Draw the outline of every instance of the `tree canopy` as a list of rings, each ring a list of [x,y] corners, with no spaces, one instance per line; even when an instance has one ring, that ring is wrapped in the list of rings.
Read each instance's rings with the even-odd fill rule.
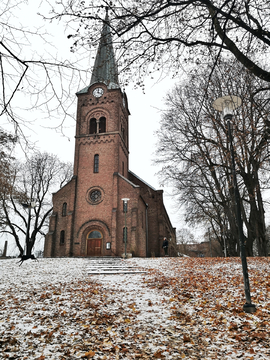
[[[214,58],[213,67],[221,54],[232,54],[240,63],[257,77],[270,83],[270,73],[267,59],[269,55],[270,43],[270,8],[268,3],[262,0],[255,1],[245,0],[197,0],[161,0],[157,1],[151,0],[146,2],[142,0],[117,0],[113,2],[106,0],[101,1],[95,0],[82,1],[66,0],[61,0],[52,10],[51,18],[64,19],[77,30],[70,31],[69,37],[74,39],[73,51],[83,45],[84,47],[95,46],[100,36],[98,23],[104,19],[104,8],[109,9],[110,25],[114,35],[115,46],[118,56],[120,70],[125,71],[126,77],[132,73],[137,75],[138,83],[145,74],[155,70],[163,71],[170,69],[175,75],[181,69],[191,64],[202,64],[209,61],[209,57]]]

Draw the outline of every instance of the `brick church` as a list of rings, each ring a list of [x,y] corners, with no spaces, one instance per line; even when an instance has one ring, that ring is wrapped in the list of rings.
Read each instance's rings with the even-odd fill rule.
[[[76,94],[78,99],[75,143],[74,174],[71,180],[57,192],[53,194],[53,210],[49,224],[49,231],[45,239],[44,257],[97,256],[120,256],[126,252],[138,257],[157,256],[163,256],[162,242],[164,237],[168,237],[170,245],[169,252],[171,256],[175,242],[175,230],[172,226],[163,202],[163,191],[155,189],[129,170],[129,113],[127,97],[125,93],[121,91],[118,79],[118,72],[114,56],[110,29],[107,16],[104,23],[100,42],[93,69],[90,85],[80,91]],[[123,198],[129,199],[124,203]]]

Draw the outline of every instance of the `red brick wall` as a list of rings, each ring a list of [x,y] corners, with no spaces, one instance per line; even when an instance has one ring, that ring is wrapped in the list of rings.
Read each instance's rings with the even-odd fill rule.
[[[161,255],[162,237],[173,231],[163,204],[162,191],[156,191],[134,175],[128,173],[128,108],[123,106],[123,93],[118,89],[110,90],[103,84],[96,84],[89,88],[88,94],[78,94],[77,124],[75,142],[74,175],[73,180],[53,195],[53,215],[50,220],[50,230],[46,237],[45,250],[45,256],[87,256],[87,234],[92,230],[98,230],[103,234],[101,255],[119,256],[125,252],[125,244],[123,240],[123,229],[125,225],[125,216],[122,198],[129,198],[126,224],[128,229],[127,252],[137,256],[147,256],[154,252],[157,257]],[[106,117],[106,133],[94,134],[89,134],[90,124],[90,118],[98,118],[102,116]],[[94,203],[89,200],[89,195],[93,189],[98,189],[102,193],[101,201]],[[101,86],[104,90],[103,96],[98,99],[93,98],[92,91],[97,86]],[[99,154],[99,173],[94,173],[94,154]],[[61,230],[65,230],[65,243],[60,245],[60,236]],[[67,205],[67,215],[62,217],[62,206],[65,201]],[[106,250],[106,243],[111,243],[111,250]]]
[[[144,202],[148,204],[148,212],[147,210],[148,218],[148,256],[154,255],[155,256],[163,256],[163,251],[162,247],[163,239],[165,236],[169,239],[171,238],[174,244],[176,241],[175,230],[172,226],[163,203],[163,190],[156,190],[150,186],[141,179],[137,177],[133,172],[129,172],[129,179],[135,184],[139,185],[141,189],[141,195],[144,201]]]

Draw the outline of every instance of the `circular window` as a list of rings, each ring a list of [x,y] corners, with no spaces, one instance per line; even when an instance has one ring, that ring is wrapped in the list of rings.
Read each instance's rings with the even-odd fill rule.
[[[89,197],[91,202],[95,203],[100,201],[101,199],[101,192],[98,190],[94,190],[90,192]]]
[[[97,187],[93,187],[89,189],[88,190],[86,195],[86,199],[90,204],[95,205],[99,204],[103,199],[103,190],[101,188]]]

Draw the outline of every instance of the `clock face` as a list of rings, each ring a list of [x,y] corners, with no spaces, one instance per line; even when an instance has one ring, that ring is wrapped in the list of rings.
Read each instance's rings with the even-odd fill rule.
[[[99,97],[101,97],[103,95],[104,91],[102,88],[98,87],[99,88],[95,88],[93,91],[93,95],[98,98]]]

